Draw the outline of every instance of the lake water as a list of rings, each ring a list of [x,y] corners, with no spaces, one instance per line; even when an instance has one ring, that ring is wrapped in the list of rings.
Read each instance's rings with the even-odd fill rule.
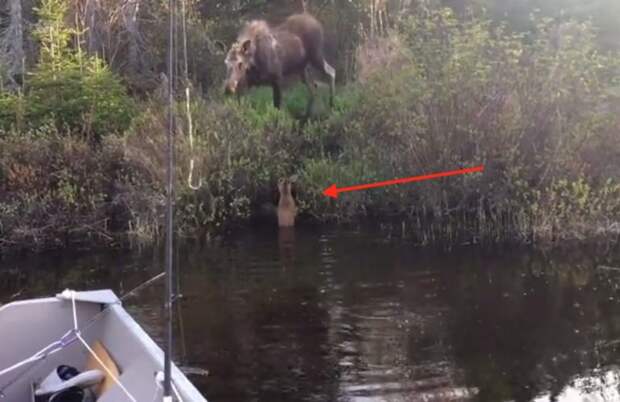
[[[177,304],[175,359],[209,401],[620,401],[620,268],[620,259],[601,252],[573,251],[554,256],[507,248],[491,253],[471,247],[447,253],[415,248],[405,240],[387,239],[370,230],[298,229],[294,232],[250,231],[209,246],[184,245],[178,248],[179,284],[183,296]],[[109,287],[121,295],[163,270],[161,252],[60,253],[0,261],[0,301],[50,295],[67,288],[86,289]],[[158,281],[124,303],[129,312],[157,341],[161,342],[163,282]]]

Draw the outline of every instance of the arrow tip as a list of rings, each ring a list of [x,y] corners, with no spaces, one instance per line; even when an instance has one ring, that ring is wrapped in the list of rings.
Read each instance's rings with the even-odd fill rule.
[[[335,184],[332,184],[331,186],[327,188],[323,191],[323,195],[336,199],[337,198],[339,193],[337,188]]]

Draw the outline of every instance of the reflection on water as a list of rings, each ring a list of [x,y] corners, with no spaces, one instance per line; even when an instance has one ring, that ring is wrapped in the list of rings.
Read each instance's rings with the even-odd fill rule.
[[[371,232],[324,231],[315,232],[298,230],[283,232],[261,231],[233,237],[219,245],[206,248],[186,246],[179,249],[180,285],[183,296],[178,305],[176,360],[210,401],[537,401],[619,401],[620,310],[618,289],[620,270],[595,268],[599,265],[618,266],[618,260],[576,253],[550,258],[527,252],[505,251],[493,256],[473,249],[447,254],[418,250],[397,241],[386,241]],[[108,253],[88,255],[53,255],[0,262],[0,301],[51,294],[67,287],[79,289],[109,287],[121,295],[162,270],[159,253]],[[126,302],[127,309],[156,340],[161,340],[161,281]]]

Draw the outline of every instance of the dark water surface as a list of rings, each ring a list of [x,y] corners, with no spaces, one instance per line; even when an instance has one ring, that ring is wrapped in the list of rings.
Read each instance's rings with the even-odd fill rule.
[[[445,254],[417,249],[403,241],[385,239],[371,232],[343,231],[305,231],[298,229],[295,233],[268,231],[246,233],[210,247],[183,246],[179,249],[180,285],[184,296],[178,305],[176,360],[210,401],[620,401],[620,321],[619,264],[599,253],[576,252],[554,257],[510,249],[490,255],[474,248]],[[79,289],[110,287],[121,295],[162,270],[160,252],[106,252],[81,255],[59,254],[0,261],[0,301],[53,294],[67,287]],[[158,282],[124,303],[128,310],[158,342],[161,338],[163,282]],[[202,369],[210,371],[208,376],[195,374]]]

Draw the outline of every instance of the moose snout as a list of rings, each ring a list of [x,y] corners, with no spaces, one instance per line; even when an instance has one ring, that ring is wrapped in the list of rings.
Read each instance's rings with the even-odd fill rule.
[[[238,81],[234,80],[230,80],[225,84],[225,88],[224,89],[225,94],[235,94],[237,91],[238,85]]]

